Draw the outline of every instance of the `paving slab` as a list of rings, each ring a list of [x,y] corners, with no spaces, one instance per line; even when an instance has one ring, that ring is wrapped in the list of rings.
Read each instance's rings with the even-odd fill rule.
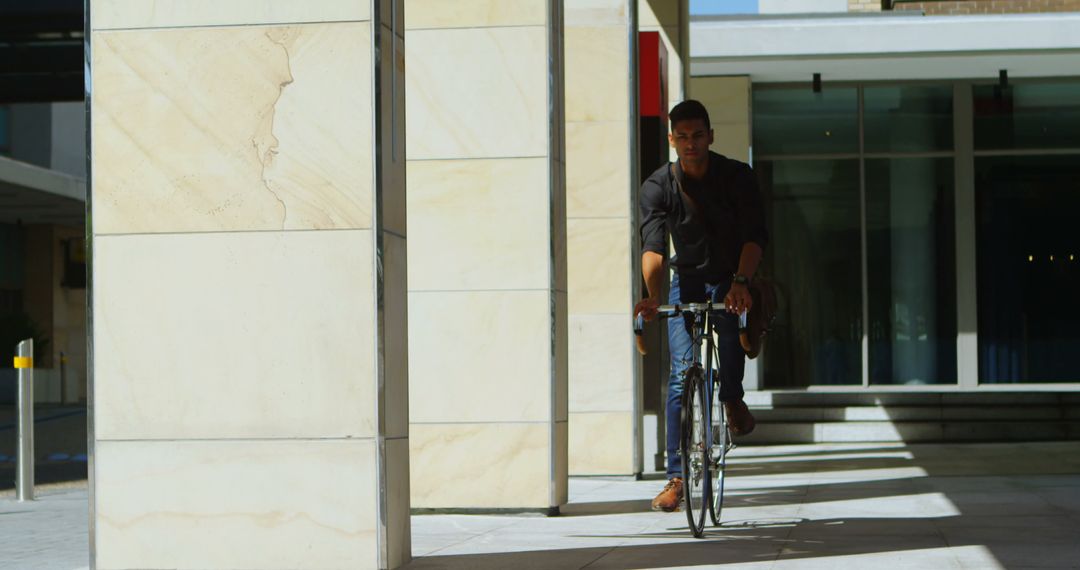
[[[571,478],[570,501],[554,526],[511,514],[503,517],[512,522],[477,539],[422,555],[415,549],[410,569],[459,568],[468,570],[550,568],[604,570],[736,568],[777,570],[895,568],[927,569],[1080,568],[1080,442],[918,445],[867,443],[741,447],[732,455],[721,527],[707,527],[704,539],[690,538],[683,513],[655,513],[648,510],[648,501],[664,483],[658,480]],[[465,514],[413,516],[414,541]]]
[[[43,487],[36,490],[36,501],[16,502],[13,491],[0,493],[0,569],[23,570],[80,570],[89,568],[88,522],[89,518],[86,484],[82,482],[53,487]]]
[[[662,474],[647,474],[647,481],[628,477],[575,477],[570,480],[570,501],[556,518],[526,513],[497,515],[417,514],[412,517],[413,570],[432,569],[497,570],[564,569],[614,570],[734,568],[772,570],[896,568],[945,569],[1080,568],[1080,447],[1080,442],[944,445],[860,444],[742,447],[733,454],[720,527],[708,526],[702,540],[690,537],[684,513],[652,513],[649,502],[664,484]],[[17,503],[10,490],[0,492],[0,570],[80,570],[88,567],[86,481],[40,487],[38,502]]]

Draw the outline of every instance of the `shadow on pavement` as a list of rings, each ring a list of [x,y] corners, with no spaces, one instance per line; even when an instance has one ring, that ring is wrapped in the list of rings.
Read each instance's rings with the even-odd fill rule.
[[[813,568],[859,567],[857,560],[839,557],[875,555],[873,564],[884,567],[931,568],[942,563],[957,568],[1080,568],[1080,466],[1076,443],[1045,444],[965,444],[917,445],[795,453],[807,460],[775,461],[788,454],[748,455],[732,464],[731,477],[754,483],[731,489],[724,503],[730,518],[748,514],[746,507],[767,507],[762,518],[727,520],[719,527],[707,527],[704,539],[690,539],[682,514],[676,514],[658,530],[632,533],[608,532],[572,532],[561,537],[579,543],[596,538],[597,547],[539,549],[510,534],[505,550],[529,548],[515,552],[496,552],[501,533],[492,533],[474,545],[481,553],[458,552],[417,557],[407,569],[551,569],[626,570],[764,563],[791,561],[793,567],[812,564]],[[597,528],[612,528],[599,515],[648,512],[649,500],[573,503],[562,508],[564,514],[577,517],[597,516]],[[867,471],[879,470],[881,479],[867,478]]]

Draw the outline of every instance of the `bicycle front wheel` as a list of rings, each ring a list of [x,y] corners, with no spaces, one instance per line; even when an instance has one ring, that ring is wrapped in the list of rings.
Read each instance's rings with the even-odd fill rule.
[[[712,429],[711,446],[712,451],[710,459],[711,499],[709,503],[710,518],[714,526],[720,526],[720,522],[724,496],[724,485],[726,462],[726,456],[731,447],[731,441],[724,408],[720,399],[720,389],[718,383],[713,386],[711,422]]]
[[[685,509],[689,526],[694,537],[701,538],[703,534],[706,512],[708,508],[710,490],[709,468],[710,462],[709,423],[707,413],[708,400],[706,394],[704,373],[700,366],[691,366],[686,372],[683,389],[681,421],[682,425],[680,450],[682,462]]]

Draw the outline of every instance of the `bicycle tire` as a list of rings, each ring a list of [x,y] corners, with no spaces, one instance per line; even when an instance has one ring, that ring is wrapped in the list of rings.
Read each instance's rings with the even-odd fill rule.
[[[709,503],[709,514],[713,526],[720,526],[724,495],[724,488],[727,452],[731,441],[731,437],[726,420],[726,416],[720,396],[720,387],[718,382],[713,385],[713,395],[711,399],[712,451],[710,464],[711,468],[711,495]]]
[[[689,527],[693,536],[699,538],[703,537],[706,514],[710,501],[709,494],[712,488],[709,481],[710,447],[708,433],[711,427],[708,421],[704,372],[698,364],[687,369],[683,387],[680,448],[683,476],[684,504]]]

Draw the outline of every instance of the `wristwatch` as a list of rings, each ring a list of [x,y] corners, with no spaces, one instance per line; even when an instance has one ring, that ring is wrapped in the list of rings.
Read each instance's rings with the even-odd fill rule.
[[[732,280],[732,284],[740,284],[745,286],[749,286],[750,281],[748,277],[740,274],[734,274]]]

